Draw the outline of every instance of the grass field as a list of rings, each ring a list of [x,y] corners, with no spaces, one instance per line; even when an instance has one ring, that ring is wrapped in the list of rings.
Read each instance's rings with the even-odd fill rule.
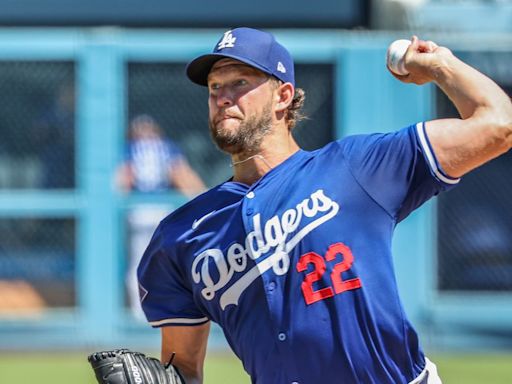
[[[75,353],[69,354],[22,354],[18,353],[11,355],[3,352],[0,356],[0,383],[33,384],[96,384],[95,380],[84,355]],[[432,359],[437,365],[444,384],[505,384],[512,383],[512,355],[471,355],[431,355]],[[205,371],[205,384],[246,384],[250,382],[241,365],[232,355],[208,355]]]

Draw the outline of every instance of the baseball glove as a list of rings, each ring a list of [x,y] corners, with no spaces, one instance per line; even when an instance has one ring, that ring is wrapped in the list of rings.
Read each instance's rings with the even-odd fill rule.
[[[87,358],[95,372],[96,378],[99,384],[185,384],[184,380],[178,371],[177,368],[170,364],[164,367],[157,359],[151,357],[147,357],[143,354],[138,352],[134,352],[127,349],[120,349],[111,351],[97,352],[92,354]]]

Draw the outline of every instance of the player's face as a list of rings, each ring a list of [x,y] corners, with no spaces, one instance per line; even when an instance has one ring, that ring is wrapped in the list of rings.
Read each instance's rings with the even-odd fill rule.
[[[209,101],[209,121],[210,131],[214,140],[220,149],[232,154],[257,150],[263,139],[272,129],[273,92],[275,88],[269,80],[269,76],[260,71],[234,60],[228,59],[222,59],[214,65],[208,77]]]

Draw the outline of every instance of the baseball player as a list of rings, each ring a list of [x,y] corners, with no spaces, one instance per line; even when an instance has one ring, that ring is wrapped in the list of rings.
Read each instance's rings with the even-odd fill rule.
[[[203,383],[203,364],[211,320],[219,324],[235,354],[240,358],[253,383],[344,383],[413,384],[441,382],[434,365],[424,356],[415,331],[405,315],[399,299],[392,265],[391,240],[395,226],[429,198],[455,186],[462,175],[509,150],[512,142],[512,102],[494,82],[456,58],[447,48],[413,37],[405,58],[406,76],[396,76],[400,81],[418,84],[433,82],[451,98],[462,118],[420,122],[391,133],[345,137],[311,153],[300,149],[290,133],[299,115],[305,92],[295,88],[293,60],[287,50],[269,33],[247,28],[238,28],[225,32],[212,52],[190,62],[186,70],[191,81],[209,88],[209,124],[213,139],[221,149],[231,155],[234,177],[194,199],[161,221],[138,268],[142,305],[151,326],[161,327],[163,363],[171,358],[187,384]]]

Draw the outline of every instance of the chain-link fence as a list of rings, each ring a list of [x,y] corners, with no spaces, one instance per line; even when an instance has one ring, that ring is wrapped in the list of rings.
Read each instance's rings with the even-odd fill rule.
[[[9,219],[5,218],[0,220],[0,231],[2,235],[0,239],[0,316],[14,312],[39,310],[50,307],[72,307],[76,304],[75,291],[75,219],[47,219],[25,218]]]
[[[75,188],[75,109],[74,64],[70,62],[44,61],[1,61],[0,66],[0,132],[2,139],[0,143],[0,190],[26,189]],[[70,307],[75,305],[75,223],[73,219],[1,218],[0,223],[0,314],[4,315],[13,312],[30,311],[51,307]]]
[[[440,196],[438,200],[438,235],[438,289],[442,291],[512,291],[512,191],[512,153],[507,153],[463,177],[459,185],[453,190]],[[458,52],[457,55],[467,62],[493,78],[512,96],[512,52]],[[438,90],[437,95],[437,109],[438,117],[458,117],[457,111],[445,96]]]
[[[3,91],[0,95],[0,132],[2,139],[0,143],[0,189],[17,188],[73,188],[75,184],[75,121],[74,117],[75,103],[74,76],[74,64],[68,62],[4,61],[0,63],[0,87]]]

